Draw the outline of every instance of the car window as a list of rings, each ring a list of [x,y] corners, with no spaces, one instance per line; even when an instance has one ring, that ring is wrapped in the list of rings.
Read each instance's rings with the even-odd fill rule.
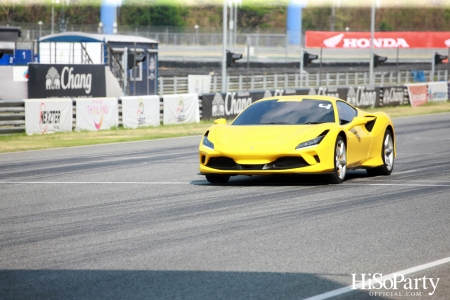
[[[286,124],[290,125],[297,124],[314,124],[330,122],[335,122],[334,110],[331,102],[323,100],[311,100],[305,99],[301,101],[284,101],[272,100],[256,102],[244,110],[235,120],[231,125],[249,125],[272,124]]]
[[[338,111],[339,119],[341,125],[346,124],[352,121],[355,116],[357,115],[357,111],[352,107],[346,103],[341,101],[337,101],[336,103]]]

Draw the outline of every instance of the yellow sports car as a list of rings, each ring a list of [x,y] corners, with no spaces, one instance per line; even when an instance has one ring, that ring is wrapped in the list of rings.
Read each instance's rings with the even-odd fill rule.
[[[219,119],[204,133],[199,146],[200,172],[212,184],[226,183],[232,175],[310,174],[329,173],[331,183],[343,183],[347,169],[365,168],[370,175],[390,175],[393,169],[396,149],[394,126],[388,115],[382,112],[368,113],[350,105],[345,101],[335,97],[307,95],[303,96],[285,96],[266,98],[256,101],[240,113],[228,126],[225,119]]]

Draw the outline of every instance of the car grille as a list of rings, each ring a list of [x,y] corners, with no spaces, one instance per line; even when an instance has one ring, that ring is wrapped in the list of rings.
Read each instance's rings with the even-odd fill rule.
[[[216,169],[225,170],[258,170],[281,169],[290,169],[304,167],[309,165],[302,157],[282,157],[271,163],[267,164],[237,164],[232,158],[226,157],[211,157],[208,162],[206,166]]]

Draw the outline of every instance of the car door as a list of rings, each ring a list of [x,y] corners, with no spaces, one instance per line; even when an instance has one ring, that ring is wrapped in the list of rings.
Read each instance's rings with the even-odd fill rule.
[[[360,164],[367,159],[372,139],[371,134],[365,127],[364,125],[352,127],[350,130],[346,130],[347,140],[347,166],[351,168]],[[343,101],[337,101],[336,104],[338,111],[339,121],[341,126],[345,125],[350,124],[357,115],[357,110]]]

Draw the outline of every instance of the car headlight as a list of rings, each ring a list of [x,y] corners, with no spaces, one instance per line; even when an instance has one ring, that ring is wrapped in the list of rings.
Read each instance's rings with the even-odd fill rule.
[[[213,150],[214,150],[214,144],[209,140],[207,135],[206,134],[203,138],[203,144],[204,146],[209,148]]]
[[[324,137],[324,135],[321,135],[311,140],[304,142],[300,143],[296,148],[296,150],[302,148],[316,145],[320,143]]]

